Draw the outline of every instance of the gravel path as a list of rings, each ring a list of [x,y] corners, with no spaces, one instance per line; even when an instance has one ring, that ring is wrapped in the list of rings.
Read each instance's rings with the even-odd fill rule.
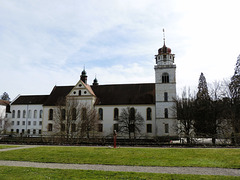
[[[178,174],[185,174],[206,175],[215,175],[236,176],[240,176],[240,169],[218,168],[195,167],[159,167],[153,166],[155,167],[149,166],[133,166],[111,165],[102,165],[80,164],[72,164],[50,163],[39,163],[35,162],[17,161],[8,161],[0,160],[0,166],[7,166],[28,167],[42,168],[61,169],[72,169],[91,170],[112,171],[133,172],[140,172],[157,173]],[[4,149],[0,149],[0,151],[9,151],[18,149],[31,148],[38,147],[36,146],[22,146],[20,147]]]
[[[23,146],[10,148],[0,149],[0,152],[5,151],[9,151],[13,150],[24,149],[38,147],[33,145],[29,145],[27,146]]]
[[[208,175],[217,175],[236,176],[240,176],[240,170],[238,169],[216,168],[212,168],[190,167],[161,167],[139,166],[132,166],[110,165],[101,165],[79,164],[71,164],[49,163],[40,163],[34,162],[12,161],[4,161],[0,160],[0,166],[8,166],[29,167],[41,168],[62,169],[72,169],[91,170],[112,171],[134,172],[140,172],[157,173],[178,174],[187,174]]]

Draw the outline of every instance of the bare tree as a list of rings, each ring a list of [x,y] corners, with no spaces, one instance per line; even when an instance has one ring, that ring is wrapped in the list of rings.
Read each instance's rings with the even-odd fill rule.
[[[191,95],[190,88],[187,93],[186,91],[186,87],[183,91],[182,96],[181,98],[177,97],[179,98],[175,99],[175,103],[174,110],[177,116],[178,124],[176,128],[176,131],[179,133],[180,137],[183,137],[187,139],[187,143],[189,144],[192,143],[192,139],[194,135],[194,103],[195,99],[193,95]]]
[[[80,137],[88,137],[86,138],[94,137],[97,130],[98,120],[98,116],[95,108],[85,104],[81,106],[81,119],[78,124],[77,131],[79,133]]]
[[[59,135],[63,138],[61,139],[69,141],[73,140],[73,138],[84,138],[82,137],[90,138],[90,136],[94,136],[97,124],[97,114],[95,108],[85,103],[84,104],[79,101],[75,99],[69,98],[63,98],[58,101],[57,104],[56,108],[54,112],[54,126],[53,130],[55,135]]]
[[[11,125],[11,124],[9,120],[6,116],[5,117],[3,113],[1,116],[0,114],[0,134],[6,134],[7,133],[7,129],[12,126]]]
[[[240,54],[237,59],[237,63],[236,63],[234,75],[231,77],[231,81],[229,85],[229,87],[231,95],[231,105],[232,123],[234,132],[235,140],[239,145],[240,143],[240,106]]]
[[[217,133],[219,137],[227,138],[231,138],[230,137],[232,130],[231,119],[231,97],[230,99],[231,94],[229,88],[229,82],[226,80],[222,80],[224,81],[216,81],[211,84],[210,85],[210,96],[212,100],[212,111],[213,115],[212,117],[216,123],[215,128],[217,129]]]
[[[120,114],[120,116],[118,122],[119,126],[119,130],[118,132],[122,134],[128,134],[129,139],[131,139],[133,134],[133,138],[136,139],[137,134],[140,134],[143,126],[144,120],[142,116],[135,108],[131,107],[132,108],[128,107],[127,108],[123,108]]]

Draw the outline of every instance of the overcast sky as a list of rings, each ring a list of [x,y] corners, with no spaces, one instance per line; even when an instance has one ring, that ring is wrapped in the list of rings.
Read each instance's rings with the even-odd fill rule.
[[[88,83],[91,84],[96,75],[100,84],[133,83],[155,83],[155,74],[154,69],[155,61],[154,56],[163,44],[163,36],[162,29],[165,28],[166,44],[175,55],[175,62],[177,66],[177,89],[180,93],[184,86],[197,87],[200,73],[203,72],[208,82],[230,78],[233,74],[237,57],[240,53],[240,0],[234,0],[223,1],[219,0],[180,0],[70,0],[0,0],[0,65],[1,69],[0,84],[0,94],[7,92],[12,100],[19,94],[49,94],[55,85],[75,85],[79,79],[80,74],[85,66],[88,77]]]

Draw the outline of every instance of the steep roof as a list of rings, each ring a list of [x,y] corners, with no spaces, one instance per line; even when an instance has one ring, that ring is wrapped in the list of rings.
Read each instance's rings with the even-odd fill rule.
[[[72,89],[75,86],[55,86],[52,91],[48,98],[43,105],[46,106],[53,106],[57,105],[58,101],[60,103],[64,103],[64,102],[60,100],[64,98],[65,98]]]
[[[101,85],[91,86],[94,92],[97,97],[96,105],[115,105],[146,104],[155,104],[155,84],[153,83],[147,83],[145,84],[125,84],[105,85]]]
[[[20,96],[15,100],[12,102],[12,105],[30,104],[43,104],[45,102],[49,95],[22,95]]]

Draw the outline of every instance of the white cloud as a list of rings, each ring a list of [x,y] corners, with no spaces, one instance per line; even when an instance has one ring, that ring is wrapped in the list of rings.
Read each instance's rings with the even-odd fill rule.
[[[240,3],[236,0],[224,1],[195,1],[185,0],[181,1],[135,0],[118,0],[112,1],[104,0],[100,1],[96,0],[85,1],[81,0],[53,0],[19,1],[15,0],[9,1],[0,0],[0,61],[2,74],[1,79],[0,93],[6,91],[10,94],[12,99],[18,94],[48,94],[54,85],[74,85],[78,80],[82,69],[85,64],[89,77],[89,84],[93,80],[96,73],[100,84],[154,82],[154,56],[162,45],[162,28],[166,28],[166,43],[176,55],[177,75],[177,85],[179,89],[185,86],[197,86],[199,76],[202,71],[209,82],[231,76],[233,72],[237,56],[240,52],[238,44],[240,40],[238,20],[238,8]]]

